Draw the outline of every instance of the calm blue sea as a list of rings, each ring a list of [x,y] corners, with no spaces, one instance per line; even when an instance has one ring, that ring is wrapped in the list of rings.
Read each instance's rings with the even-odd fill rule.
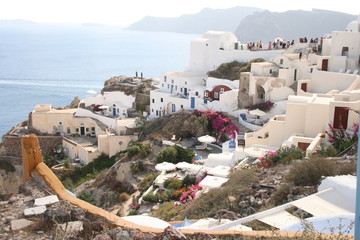
[[[143,72],[144,77],[158,78],[162,72],[175,71],[183,71],[188,61],[190,40],[199,36],[197,35],[170,33],[126,31],[118,27],[111,27],[107,26],[93,27],[62,25],[25,24],[27,25],[0,25],[0,136],[7,132],[11,127],[26,119],[36,104],[48,103],[54,106],[64,106],[70,103],[75,95],[81,98],[91,97],[85,92],[91,89],[97,91],[101,90],[104,80],[114,76],[123,75],[134,76],[136,71]]]

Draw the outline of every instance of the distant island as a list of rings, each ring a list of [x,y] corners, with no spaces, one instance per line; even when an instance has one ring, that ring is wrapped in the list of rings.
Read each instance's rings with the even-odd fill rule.
[[[308,11],[299,10],[282,12],[272,12],[258,8],[244,7],[236,7],[227,9],[211,9],[207,8],[195,14],[189,14],[171,18],[146,16],[141,20],[129,26],[128,30],[173,32],[195,34],[201,34],[209,30],[228,31],[235,33],[238,38],[243,42],[258,41],[272,41],[277,37],[282,37],[288,40],[297,39],[301,37],[320,37],[327,33],[338,30],[344,30],[349,22],[357,19],[358,16],[339,12],[315,9]],[[292,30],[297,29],[297,31]]]
[[[203,33],[210,30],[221,31],[229,31],[234,32],[237,27],[243,18],[256,12],[263,10],[259,8],[249,7],[234,7],[227,9],[216,9],[206,8],[195,14],[188,14],[177,17],[158,17],[146,16],[141,20],[133,24],[128,27],[129,30],[148,31],[157,31],[170,32],[189,33],[194,34]]]

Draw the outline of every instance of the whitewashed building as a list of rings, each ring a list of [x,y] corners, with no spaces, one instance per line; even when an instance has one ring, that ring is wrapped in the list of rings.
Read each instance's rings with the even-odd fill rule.
[[[334,31],[329,38],[323,41],[322,55],[317,56],[316,66],[310,68],[309,74],[303,74],[304,79],[297,82],[297,96],[290,96],[286,108],[286,115],[276,116],[272,118],[263,128],[251,133],[247,133],[245,137],[246,147],[250,147],[253,145],[267,145],[274,146],[289,145],[293,144],[307,151],[307,154],[313,153],[322,141],[321,135],[329,128],[328,124],[332,125],[336,128],[343,127],[350,132],[353,130],[353,125],[359,122],[358,114],[354,111],[346,109],[360,110],[360,78],[358,74],[360,69],[360,20],[350,23],[345,31]],[[298,65],[300,71],[306,72],[312,64],[314,55],[309,60],[309,64]]]
[[[207,72],[215,69],[223,63],[230,62],[235,60],[243,62],[247,62],[256,58],[263,58],[268,60],[282,52],[282,50],[264,51],[250,51],[245,44],[241,44],[233,33],[227,32],[210,31],[203,34],[202,38],[195,39],[191,41],[190,52],[190,59],[187,69],[183,72],[172,72],[161,74],[159,85],[159,89],[150,92],[150,118],[155,118],[167,114],[173,113],[182,109],[187,110],[206,110],[211,109],[217,111],[221,111],[228,112],[237,109],[238,105],[237,101],[239,89],[239,80],[233,81],[223,79],[207,78]]]

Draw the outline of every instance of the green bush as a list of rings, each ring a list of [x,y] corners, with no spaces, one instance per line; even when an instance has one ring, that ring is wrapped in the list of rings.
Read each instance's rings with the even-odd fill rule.
[[[93,196],[91,192],[84,190],[85,191],[81,191],[78,195],[77,197],[80,199],[92,204],[93,204]]]
[[[196,154],[192,151],[175,145],[175,146],[166,147],[160,151],[155,160],[158,163],[166,162],[170,162],[175,164],[179,162],[186,162],[191,163],[192,159],[195,155]]]
[[[130,210],[130,212],[128,214],[128,216],[137,215],[138,213],[136,209],[134,209]]]
[[[0,169],[2,169],[6,171],[7,172],[15,172],[16,169],[15,168],[9,161],[1,159],[0,162]]]
[[[320,146],[322,147],[313,154],[320,157],[333,157],[337,155],[338,153],[338,151],[331,145],[330,145],[326,147],[323,145]]]
[[[85,182],[94,178],[103,170],[111,167],[116,161],[116,157],[114,156],[110,158],[105,154],[103,153],[100,155],[87,165],[81,168],[77,168],[73,171],[71,175],[67,176],[68,177],[72,180],[74,184],[73,188],[74,188]]]
[[[164,183],[164,187],[166,188],[174,191],[180,189],[183,185],[183,181],[180,180],[175,178],[168,178],[170,179],[166,179]]]
[[[183,211],[179,214],[179,218],[182,219],[185,217],[196,219],[211,217],[215,217],[214,216],[216,212],[222,209],[226,209],[230,211],[237,211],[238,205],[233,202],[239,203],[241,195],[248,190],[249,185],[258,183],[259,179],[254,174],[255,169],[250,169],[248,170],[240,170],[234,172],[229,175],[229,180],[220,188],[211,189],[209,192],[205,193],[199,198],[194,201]],[[229,198],[231,196],[237,198],[234,202],[230,201]]]
[[[145,158],[149,156],[152,152],[152,148],[150,144],[140,144],[140,154],[141,158]]]
[[[286,177],[287,179],[295,185],[299,186],[299,185],[303,186],[316,185],[320,183],[322,176],[333,176],[337,175],[338,168],[335,161],[330,160],[318,157],[314,157],[309,160],[305,160],[301,162],[295,164],[290,170]]]
[[[196,184],[196,180],[195,176],[186,175],[182,182],[182,187],[188,187],[192,185],[195,185]]]
[[[158,175],[159,174],[154,173],[150,173],[148,174],[139,182],[137,186],[139,190],[139,191],[143,192],[145,191],[151,186]]]
[[[259,158],[260,162],[258,165],[261,167],[271,167],[279,163],[286,164],[292,161],[293,160],[299,159],[303,159],[304,155],[304,152],[299,148],[293,145],[294,146],[289,147],[285,146],[286,147],[282,147],[278,150],[276,152],[272,151],[267,152],[264,157]]]
[[[130,167],[131,173],[134,175],[139,173],[143,171],[144,170],[143,163],[141,161],[137,161],[135,162],[131,162]]]
[[[129,200],[130,197],[129,194],[128,194],[124,192],[120,194],[119,197],[119,201],[122,202],[127,202],[125,201]]]
[[[170,191],[158,191],[157,193],[151,192],[143,196],[143,200],[148,202],[155,203],[160,203],[167,202],[171,200],[172,200],[172,196]]]
[[[175,206],[173,202],[166,202],[162,204],[161,204],[159,208],[159,209],[152,213],[152,216],[159,218],[165,221],[170,221],[174,219],[179,213],[180,211],[184,209],[186,205],[183,205]]]
[[[130,147],[126,150],[128,151],[127,154],[128,157],[131,158],[136,155],[140,152],[140,147],[138,145],[134,145]]]

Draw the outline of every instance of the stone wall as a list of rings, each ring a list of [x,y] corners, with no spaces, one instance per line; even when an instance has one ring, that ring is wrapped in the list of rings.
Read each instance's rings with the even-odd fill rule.
[[[21,142],[21,136],[18,136],[4,135],[0,147],[1,151],[1,155],[15,157],[22,157]],[[40,148],[43,153],[47,152],[51,147],[62,144],[62,137],[60,136],[38,136]]]
[[[252,97],[249,96],[249,87],[250,77],[250,73],[246,72],[240,74],[239,90],[238,99],[238,108],[242,109],[243,108],[249,106],[253,104]]]

